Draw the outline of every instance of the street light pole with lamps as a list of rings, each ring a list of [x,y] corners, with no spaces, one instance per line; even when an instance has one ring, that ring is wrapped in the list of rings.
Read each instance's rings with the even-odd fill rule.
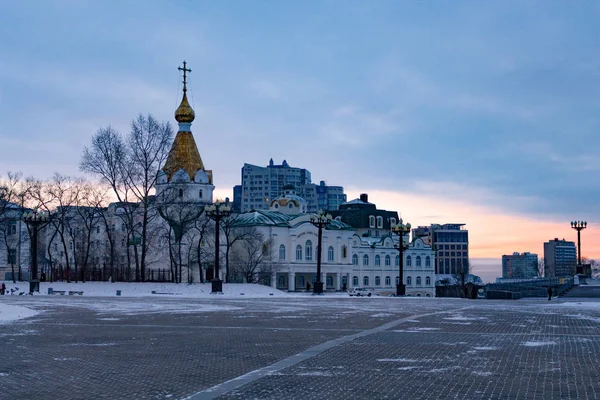
[[[578,265],[581,266],[581,237],[580,235],[582,230],[587,228],[587,222],[585,221],[574,221],[572,222],[571,223],[571,228],[577,230],[578,243],[577,247],[578,251]]]
[[[399,223],[394,226],[391,231],[399,236],[399,242],[398,246],[399,256],[399,281],[396,287],[396,296],[404,296],[406,292],[406,288],[403,282],[403,253],[406,248],[404,246],[403,239],[404,235],[410,233],[411,227],[411,223],[404,224],[402,219],[400,219]]]
[[[30,281],[29,294],[33,294],[34,290],[39,293],[39,280],[37,279],[38,267],[38,233],[40,226],[45,225],[49,219],[48,213],[44,212],[38,212],[36,208],[32,211],[28,211],[23,214],[23,220],[30,227],[31,241],[31,264],[29,280]]]
[[[319,210],[317,214],[310,217],[310,223],[318,228],[318,236],[317,259],[317,275],[313,290],[313,294],[323,294],[323,283],[321,280],[321,266],[322,244],[322,230],[328,226],[331,222],[333,218],[331,214],[324,214],[322,210]]]
[[[219,277],[219,263],[220,259],[219,254],[220,242],[219,244],[220,223],[221,219],[230,215],[232,207],[229,202],[229,198],[226,198],[225,204],[218,200],[213,204],[205,206],[205,214],[211,219],[215,221],[215,258],[214,267],[211,294],[222,293],[222,281]]]

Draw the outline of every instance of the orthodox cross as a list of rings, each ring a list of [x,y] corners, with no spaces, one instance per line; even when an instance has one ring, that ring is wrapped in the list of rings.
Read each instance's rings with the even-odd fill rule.
[[[192,70],[188,68],[186,68],[186,61],[183,61],[183,69],[182,67],[178,67],[178,70],[183,71],[183,90],[186,91],[187,91],[187,86],[186,88],[187,80],[187,72],[192,72]]]

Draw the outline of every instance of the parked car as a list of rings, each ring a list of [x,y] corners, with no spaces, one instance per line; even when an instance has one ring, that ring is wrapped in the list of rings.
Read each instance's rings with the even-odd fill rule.
[[[350,296],[363,297],[370,297],[375,294],[374,289],[370,288],[354,288],[350,290],[349,294]]]

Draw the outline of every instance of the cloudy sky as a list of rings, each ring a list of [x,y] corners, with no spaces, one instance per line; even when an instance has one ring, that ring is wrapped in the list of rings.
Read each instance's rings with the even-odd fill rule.
[[[109,124],[124,132],[137,113],[149,113],[171,122],[182,91],[177,68],[185,58],[192,69],[189,94],[197,117],[192,127],[205,165],[214,171],[217,196],[231,196],[231,187],[240,182],[240,169],[244,162],[265,166],[270,159],[311,170],[313,180],[344,186],[350,199],[364,192],[381,208],[397,210],[414,225],[451,222],[468,223],[475,273],[499,275],[499,256],[517,251],[543,252],[542,242],[555,237],[575,240],[577,234],[568,227],[571,220],[587,220],[590,226],[583,234],[583,256],[600,257],[598,219],[600,210],[598,176],[600,169],[600,88],[599,3],[552,1],[303,1],[88,1],[82,0],[32,1],[0,1],[0,174],[15,170],[44,179],[54,172],[79,176],[78,164],[83,148],[97,129]]]

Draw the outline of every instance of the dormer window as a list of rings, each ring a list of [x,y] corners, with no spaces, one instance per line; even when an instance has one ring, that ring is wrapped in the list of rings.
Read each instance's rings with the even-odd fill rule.
[[[396,224],[397,223],[395,218],[391,217],[393,218],[390,218],[390,227],[394,227]]]
[[[375,223],[376,224],[375,216],[369,216],[369,226],[370,228],[374,228],[376,227]]]
[[[377,223],[377,228],[381,229],[382,227],[383,229],[383,218],[382,216],[378,216],[376,217]]]
[[[199,190],[199,198],[202,199],[203,197],[203,191],[201,190]]]

